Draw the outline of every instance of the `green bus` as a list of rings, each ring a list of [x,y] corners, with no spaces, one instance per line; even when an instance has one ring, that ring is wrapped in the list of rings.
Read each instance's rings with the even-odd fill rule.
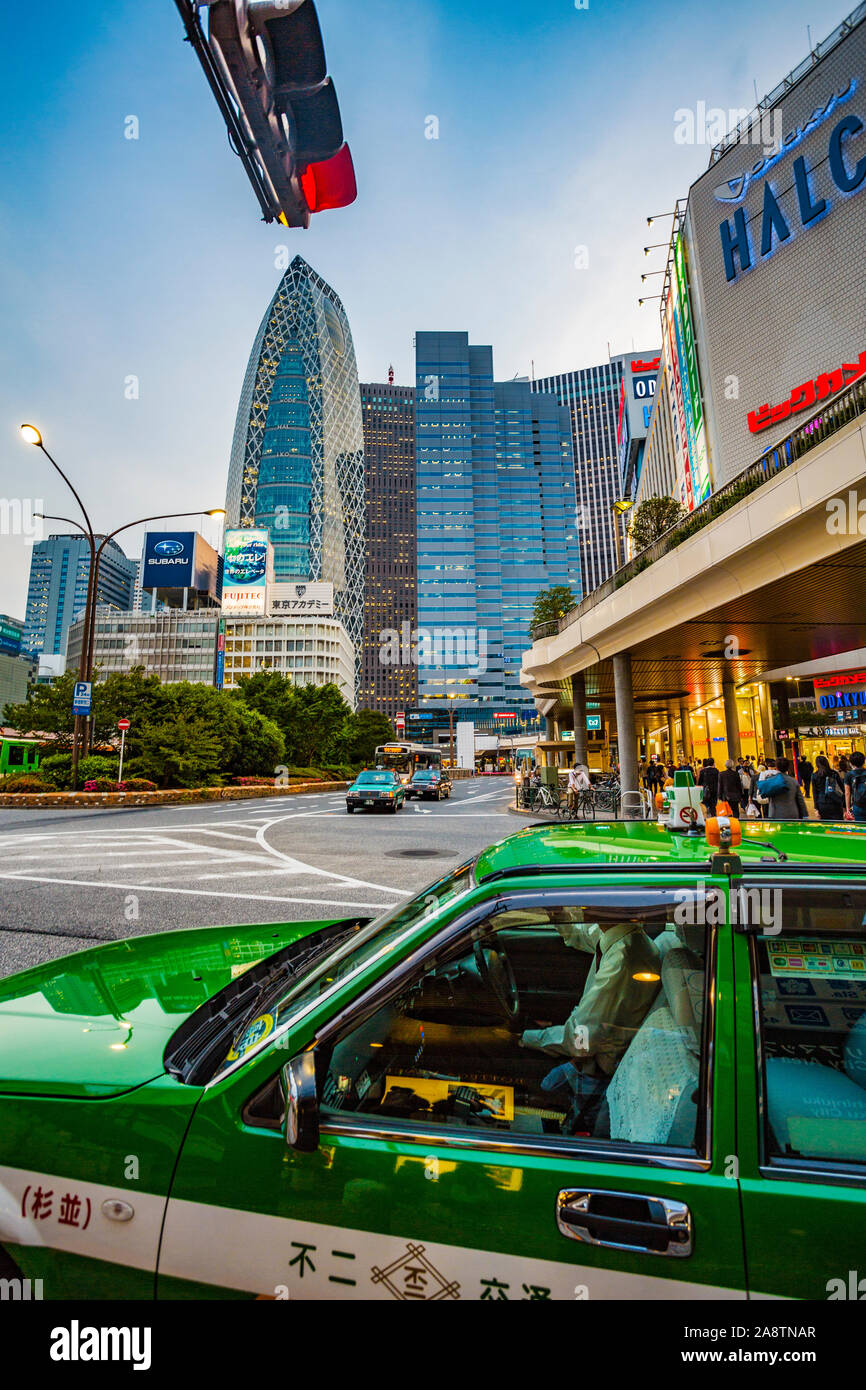
[[[2,737],[0,741],[0,778],[15,775],[35,773],[39,766],[39,745],[35,740],[18,738]]]

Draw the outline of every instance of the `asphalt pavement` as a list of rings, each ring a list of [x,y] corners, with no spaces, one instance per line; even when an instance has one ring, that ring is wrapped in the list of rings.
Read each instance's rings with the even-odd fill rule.
[[[327,919],[364,911],[374,916],[416,893],[486,847],[523,827],[524,821],[506,815],[515,790],[511,777],[484,778],[455,782],[450,801],[410,803],[395,816],[376,811],[346,815],[344,795],[332,792],[287,799],[120,810],[0,810],[0,976],[109,940],[187,927]]]

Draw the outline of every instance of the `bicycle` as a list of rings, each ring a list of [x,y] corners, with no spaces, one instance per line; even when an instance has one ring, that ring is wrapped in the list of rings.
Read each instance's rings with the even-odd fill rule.
[[[558,813],[561,805],[561,799],[558,793],[553,791],[548,785],[542,783],[539,787],[530,789],[529,805],[531,810],[543,810]]]
[[[595,807],[601,811],[610,811],[615,818],[619,808],[621,797],[621,785],[615,781],[599,784],[595,789]]]
[[[586,821],[594,820],[596,807],[594,794],[591,788],[577,790],[573,804],[569,805],[567,798],[562,801],[559,808],[559,817],[563,820],[568,819],[573,821],[579,819]]]

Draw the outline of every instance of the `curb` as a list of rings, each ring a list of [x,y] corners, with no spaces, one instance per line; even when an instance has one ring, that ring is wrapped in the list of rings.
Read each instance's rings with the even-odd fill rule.
[[[145,807],[178,804],[205,804],[211,802],[230,801],[342,791],[348,787],[348,782],[315,782],[286,787],[219,787],[195,789],[177,789],[163,792],[127,793],[73,792],[0,794],[0,809],[53,809]]]

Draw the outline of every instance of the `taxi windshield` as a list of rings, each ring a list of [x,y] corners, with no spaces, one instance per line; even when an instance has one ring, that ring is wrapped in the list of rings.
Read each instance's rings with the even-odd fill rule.
[[[360,773],[355,782],[361,785],[387,785],[393,783],[395,779],[393,772],[389,771],[369,771]]]
[[[416,782],[434,780],[438,780],[439,774],[432,770],[420,770],[415,773],[412,780]]]
[[[384,957],[393,950],[403,933],[415,927],[426,916],[437,911],[448,902],[461,896],[472,886],[472,860],[464,864],[447,877],[436,882],[419,895],[375,920],[322,958],[300,980],[296,977],[276,981],[257,1001],[257,1014],[270,1020],[268,1035],[284,1024],[290,1016],[300,1016],[310,1008],[329,990],[377,957]],[[214,1074],[216,1078],[244,1056],[252,1052],[263,1037],[256,1028],[259,1018],[251,1025],[247,1018],[236,1031],[225,1058]]]

